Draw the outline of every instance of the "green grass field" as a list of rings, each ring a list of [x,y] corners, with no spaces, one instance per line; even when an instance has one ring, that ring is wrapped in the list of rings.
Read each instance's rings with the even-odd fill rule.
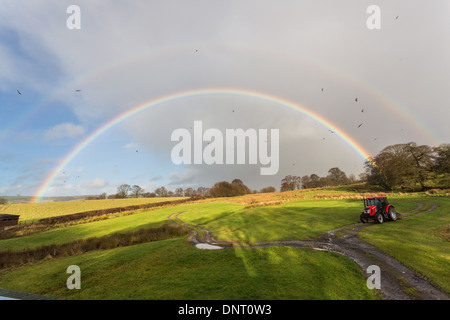
[[[5,249],[17,251],[53,244],[61,244],[94,236],[100,237],[117,232],[124,232],[143,227],[157,227],[168,221],[167,217],[173,213],[181,213],[180,218],[189,223],[205,227],[211,231],[219,240],[230,240],[242,242],[254,242],[287,239],[310,239],[319,237],[325,232],[346,225],[358,222],[359,216],[354,214],[360,207],[360,202],[353,200],[317,200],[315,201],[295,201],[280,206],[245,209],[243,205],[229,203],[217,202],[183,205],[148,211],[139,211],[135,214],[56,229],[26,236],[13,238],[0,241],[0,250]],[[412,202],[413,207],[418,206]]]
[[[69,299],[203,299],[379,299],[377,294],[366,288],[363,274],[353,262],[337,254],[300,249],[284,248],[269,248],[254,250],[241,249],[208,251],[195,249],[182,238],[175,240],[168,240],[97,252],[39,263],[29,267],[23,267],[8,273],[0,278],[0,287]],[[67,276],[66,270],[69,265],[78,265],[82,271],[82,290],[67,290],[66,285]]]
[[[186,237],[160,241],[107,250],[94,251],[79,255],[42,261],[34,264],[0,271],[0,288],[43,294],[68,299],[380,299],[380,294],[367,289],[364,274],[354,262],[343,256],[331,253],[306,249],[279,247],[251,249],[198,250],[186,241]],[[304,193],[308,197],[300,198],[295,193],[281,194],[250,195],[240,198],[222,199],[135,212],[129,215],[120,215],[109,219],[62,227],[21,237],[0,240],[0,250],[8,249],[17,251],[53,244],[62,244],[91,237],[99,237],[115,233],[136,230],[142,227],[157,227],[168,222],[168,216],[177,212],[183,221],[209,229],[217,239],[249,243],[285,239],[312,239],[320,237],[324,232],[358,222],[363,201],[342,196],[339,192],[348,193],[344,190],[332,190],[328,197],[325,190]],[[405,197],[395,196],[390,199],[399,213],[415,210],[420,202],[425,204],[425,210],[434,202],[440,205],[435,211],[407,219],[370,226],[360,231],[360,237],[426,276],[446,291],[450,291],[448,275],[450,256],[449,243],[450,217],[448,213],[450,204],[448,197]],[[66,289],[67,267],[74,264],[82,269],[82,290],[70,290]],[[37,212],[29,219],[37,219],[52,213]],[[105,200],[104,206],[117,206],[117,200]],[[284,198],[280,205],[267,205],[271,200]],[[136,199],[126,199],[129,206]]]
[[[184,206],[169,207],[156,210],[144,211],[138,211],[134,214],[130,215],[120,216],[116,218],[69,226],[69,227],[55,229],[22,237],[13,238],[0,241],[0,250],[4,249],[9,250],[17,251],[34,248],[41,246],[53,244],[64,244],[79,239],[84,239],[95,236],[99,237],[118,232],[123,232],[135,230],[144,227],[158,227],[168,222],[167,218],[170,214],[190,210],[199,205],[182,205]],[[220,209],[222,207],[219,203]]]
[[[422,198],[412,199],[425,203],[424,209],[431,207],[432,202],[440,205],[437,209],[431,212],[406,219],[380,225],[375,225],[370,228],[363,229],[360,233],[360,237],[364,240],[374,245],[390,255],[394,257],[407,266],[426,276],[445,291],[450,292],[450,283],[449,279],[450,265],[450,198],[445,198]]]
[[[169,198],[141,198],[119,199],[91,200],[79,200],[59,202],[29,203],[24,203],[0,205],[0,214],[15,214],[20,215],[20,223],[29,223],[40,219],[88,211],[128,206],[133,205],[159,202],[177,200],[182,198],[171,197]]]
[[[286,239],[311,239],[318,238],[325,232],[347,225],[359,222],[359,214],[363,202],[359,200],[305,200],[289,202],[278,206],[269,206],[237,210],[232,209],[221,211],[212,209],[213,205],[181,213],[180,218],[187,222],[207,228],[215,235],[218,240],[229,240],[248,243]],[[417,204],[407,201],[399,201],[395,206],[400,213],[415,209]]]

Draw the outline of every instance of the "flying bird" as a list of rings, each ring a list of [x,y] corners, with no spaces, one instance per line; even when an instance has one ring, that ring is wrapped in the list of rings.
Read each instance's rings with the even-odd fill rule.
[[[321,89],[322,93],[324,90],[322,87]]]
[[[355,98],[355,102],[359,101],[358,100],[358,98]]]
[[[18,89],[17,91],[19,95],[22,95],[20,91]]]
[[[397,20],[399,16],[396,16],[396,20]]]
[[[364,109],[362,109],[361,112],[364,112]]]
[[[82,90],[79,89],[75,90],[75,92],[82,92],[80,91]]]
[[[358,127],[359,129],[362,125],[362,123],[358,125]]]

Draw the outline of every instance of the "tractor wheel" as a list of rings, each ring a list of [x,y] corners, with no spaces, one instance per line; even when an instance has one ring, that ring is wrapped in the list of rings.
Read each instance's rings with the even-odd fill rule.
[[[382,224],[384,222],[384,218],[382,214],[381,213],[377,213],[375,216],[375,220],[378,224]]]
[[[363,214],[361,214],[360,217],[361,222],[363,223],[367,223],[368,221],[365,217],[365,215]]]
[[[392,221],[396,221],[397,219],[397,214],[394,208],[390,207],[388,213],[389,217]]]

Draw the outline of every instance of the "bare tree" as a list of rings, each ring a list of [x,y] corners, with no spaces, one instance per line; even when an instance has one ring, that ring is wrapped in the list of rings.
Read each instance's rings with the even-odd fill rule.
[[[357,182],[357,178],[356,178],[355,174],[351,173],[351,175],[350,173],[348,177],[348,181],[351,185],[352,184]]]
[[[130,196],[134,198],[138,198],[142,197],[145,192],[145,190],[138,185],[133,185],[133,188],[132,186]]]
[[[191,197],[195,195],[196,194],[195,190],[191,187],[187,188],[184,191],[184,195],[187,197]]]
[[[202,187],[198,187],[197,190],[197,194],[202,196],[206,196],[209,192],[210,188]]]
[[[116,197],[117,198],[127,198],[129,193],[131,190],[131,186],[127,184],[122,184],[117,188]]]
[[[184,197],[184,190],[180,187],[175,189],[175,193],[174,195],[178,197]]]
[[[168,195],[168,190],[163,186],[162,186],[158,188],[153,192],[155,193],[157,197],[167,197]]]
[[[311,188],[311,180],[309,176],[305,175],[306,176],[301,177],[302,188],[305,189]]]
[[[293,176],[289,175],[284,178],[283,178],[281,182],[281,186],[280,191],[288,191],[297,190],[301,188],[301,178],[297,176]]]

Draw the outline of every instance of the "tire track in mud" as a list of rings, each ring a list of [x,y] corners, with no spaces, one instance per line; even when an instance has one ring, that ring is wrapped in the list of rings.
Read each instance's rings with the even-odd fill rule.
[[[168,219],[171,223],[184,225],[185,226],[189,228],[192,232],[191,236],[187,239],[192,243],[194,244],[205,243],[210,244],[216,241],[209,230],[205,228],[182,221],[178,216],[186,211],[183,211],[181,212],[174,213],[168,216]],[[203,237],[199,239],[199,235],[197,229],[203,231],[204,233]]]
[[[188,240],[195,245],[204,244],[216,246],[220,246],[225,249],[233,249],[237,247],[246,249],[270,247],[283,247],[304,248],[337,253],[345,256],[355,262],[361,269],[367,280],[369,274],[365,273],[369,266],[376,265],[380,267],[381,273],[381,288],[378,290],[386,300],[416,300],[420,299],[433,300],[450,300],[449,296],[431,283],[426,278],[405,266],[400,262],[374,246],[358,238],[358,231],[369,226],[374,223],[357,223],[345,226],[327,232],[318,240],[279,240],[246,244],[233,241],[218,241],[208,229],[188,223],[180,219],[179,215],[186,211],[171,214],[168,218],[173,223],[181,224],[191,229],[192,233]],[[435,210],[438,206],[434,202],[428,210],[422,210],[424,204],[416,202],[418,206],[413,210],[403,213],[404,216],[400,215],[399,219],[406,219]],[[203,231],[201,239],[197,230]],[[338,238],[337,233],[343,233]],[[415,211],[420,211],[413,214],[409,214]]]

